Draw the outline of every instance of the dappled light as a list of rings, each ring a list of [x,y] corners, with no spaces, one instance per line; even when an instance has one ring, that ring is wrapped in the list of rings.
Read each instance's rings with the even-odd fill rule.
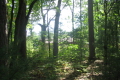
[[[120,80],[120,0],[0,0],[0,80]]]

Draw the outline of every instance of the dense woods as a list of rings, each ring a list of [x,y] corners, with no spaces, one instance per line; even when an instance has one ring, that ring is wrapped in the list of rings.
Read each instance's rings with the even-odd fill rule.
[[[120,48],[119,44],[120,34],[119,30],[120,30],[120,0],[0,0],[0,80],[120,80],[120,63],[119,65],[120,59]]]

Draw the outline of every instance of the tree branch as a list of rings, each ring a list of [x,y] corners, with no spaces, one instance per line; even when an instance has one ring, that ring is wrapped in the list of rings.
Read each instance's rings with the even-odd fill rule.
[[[38,0],[35,0],[30,4],[28,14],[26,16],[26,24],[27,24],[30,14],[34,5]]]
[[[110,7],[111,6],[108,11],[107,14],[109,13],[113,6],[115,2],[111,3]]]
[[[12,0],[12,4],[11,15],[10,25],[8,33],[8,44],[9,42],[10,36],[12,32],[11,33],[12,28],[12,24],[14,13],[13,14],[14,6],[14,0]]]

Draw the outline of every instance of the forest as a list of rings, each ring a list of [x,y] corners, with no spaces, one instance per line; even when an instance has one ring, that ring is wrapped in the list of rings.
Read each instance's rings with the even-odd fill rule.
[[[120,27],[120,0],[0,0],[0,80],[120,80],[120,40],[120,31],[119,33]]]

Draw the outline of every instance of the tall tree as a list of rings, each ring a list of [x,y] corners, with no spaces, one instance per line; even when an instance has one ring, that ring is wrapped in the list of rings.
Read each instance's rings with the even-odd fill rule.
[[[45,42],[45,37],[46,33],[45,35],[46,31],[46,27],[47,29],[46,22],[45,23],[46,19],[45,21],[46,14],[43,13],[43,6],[44,2],[45,1],[41,0],[41,7],[40,5],[41,9],[41,13],[43,20],[43,24],[39,24],[41,27],[41,38],[44,46]]]
[[[74,0],[73,1],[72,12],[72,24],[73,36],[73,43],[74,41]]]
[[[108,57],[108,53],[107,50],[108,52],[107,48],[108,44],[107,37],[107,28],[108,24],[107,26],[108,20],[107,22],[108,18],[107,20],[108,16],[107,9],[107,1],[105,0],[104,3],[104,8],[105,18],[104,29],[105,27],[104,36],[104,59],[106,65],[107,63]]]
[[[50,56],[50,47],[51,49],[50,44],[50,30],[48,25],[48,43],[49,51],[48,49],[49,53],[49,58]],[[48,12],[47,14],[47,25],[48,23]]]
[[[89,60],[94,60],[95,58],[95,53],[94,40],[94,27],[93,14],[93,0],[88,0],[88,19],[89,33]]]
[[[11,14],[10,25],[9,23],[10,27],[9,25],[8,36],[8,42],[11,42],[12,42],[12,26],[14,25],[12,25],[14,13],[14,0],[12,0],[12,5]],[[11,37],[11,41],[10,41],[10,37]]]
[[[3,80],[7,80],[2,78],[8,77],[6,76],[7,72],[5,72],[6,63],[7,59],[6,60],[7,54],[7,27],[6,22],[7,24],[7,18],[6,13],[7,15],[6,8],[6,0],[0,0],[0,79]]]
[[[6,39],[7,41],[7,33],[6,35],[7,31],[7,27],[6,22],[7,22],[6,9],[6,0],[0,0],[0,10],[1,8],[0,13],[0,27],[1,25],[0,30],[0,42],[1,40],[0,45],[0,49],[4,48],[5,46],[6,48],[7,43]]]
[[[45,20],[46,16],[46,15],[48,12],[45,14],[44,13],[43,7],[44,5],[44,0],[41,0],[41,4],[40,2],[41,5],[40,6],[42,18],[42,24],[37,24],[41,26],[41,37],[42,43],[41,48],[42,46],[43,53],[46,53],[44,52],[45,50],[45,42],[46,36],[45,38],[46,34],[46,29],[47,27],[46,22],[46,18]]]
[[[48,29],[50,28],[48,27],[51,21],[51,20],[53,20],[54,17],[52,19],[49,19],[49,21],[48,21],[48,13],[49,13],[49,11],[52,9],[53,6],[54,0],[49,2],[49,1],[44,1],[44,0],[41,0],[41,3],[40,3],[41,5],[40,5],[41,15],[42,15],[42,24],[37,24],[40,25],[41,28],[41,40],[42,40],[42,45],[41,46],[42,46],[42,49],[43,51],[47,51],[45,50],[46,47],[45,47],[45,39],[46,39],[46,34],[47,34],[46,28],[47,29],[47,27],[48,27]],[[46,10],[46,13],[44,13],[44,10]],[[53,2],[52,4],[51,2]],[[42,52],[45,53],[45,52]],[[46,8],[44,9],[44,8]],[[46,6],[47,5],[47,6]]]
[[[18,48],[18,53],[21,53],[21,57],[27,58],[26,57],[26,24],[25,26],[26,18],[26,1],[24,0],[19,0],[19,7],[18,12],[15,23],[15,34],[14,38],[15,46],[19,47]]]
[[[5,51],[4,48],[6,49],[7,46],[7,28],[6,24],[7,20],[6,13],[6,1],[4,0],[0,0],[0,10],[1,8],[0,13],[0,27],[1,25],[0,30],[0,42],[1,40],[0,45],[0,51],[1,55],[0,53],[1,57],[0,59],[1,59],[2,59],[2,56],[6,54],[6,50]],[[5,63],[1,60],[0,61],[0,63]],[[2,50],[2,51],[1,52],[1,50]]]
[[[33,0],[30,5],[28,11],[27,16],[26,13],[26,0],[19,0],[19,7],[18,12],[15,23],[15,31],[14,42],[16,47],[17,45],[18,49],[18,53],[20,53],[20,56],[24,58],[26,58],[26,26],[31,12],[34,5],[38,0]]]
[[[58,0],[58,2],[56,12],[55,22],[54,29],[54,36],[53,49],[53,55],[56,59],[58,56],[58,30],[59,24],[60,12],[61,0]]]

